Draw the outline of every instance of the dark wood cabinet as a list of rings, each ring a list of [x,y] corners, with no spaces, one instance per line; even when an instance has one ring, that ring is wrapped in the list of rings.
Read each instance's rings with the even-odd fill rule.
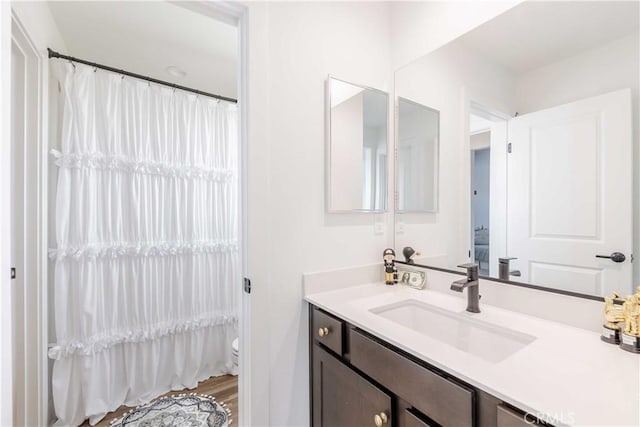
[[[342,321],[331,316],[315,308],[312,309],[311,324],[311,333],[315,334],[314,338],[324,346],[341,356],[343,353],[343,333],[344,325]]]
[[[473,425],[473,413],[475,394],[473,389],[460,384],[416,363],[404,356],[361,332],[351,329],[349,333],[350,337],[350,361],[352,365],[385,386],[396,395],[412,403],[415,408],[442,425],[465,426]]]
[[[392,420],[391,403],[391,397],[348,367],[339,360],[317,345],[313,349],[313,406],[313,426],[320,427],[351,427],[372,426],[376,425],[376,421],[390,427],[394,426]]]
[[[392,427],[485,427],[527,425],[545,425],[529,417],[525,420],[524,415],[495,397],[457,379],[328,313],[311,305],[309,312],[309,328],[311,391],[311,427],[361,427],[365,426]]]

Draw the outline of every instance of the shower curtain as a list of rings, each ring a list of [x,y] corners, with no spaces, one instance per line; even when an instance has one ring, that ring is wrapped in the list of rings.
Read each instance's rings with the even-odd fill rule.
[[[232,372],[231,343],[236,336],[240,282],[238,251],[237,118],[236,105],[78,64],[55,60],[64,99],[60,152],[53,152],[59,171],[56,200],[55,229],[57,247],[50,252],[55,261],[54,300],[56,342],[50,346],[49,355],[53,360],[52,389],[58,425],[79,425],[88,416],[92,424],[123,404],[137,405],[171,389],[191,388],[206,377]]]

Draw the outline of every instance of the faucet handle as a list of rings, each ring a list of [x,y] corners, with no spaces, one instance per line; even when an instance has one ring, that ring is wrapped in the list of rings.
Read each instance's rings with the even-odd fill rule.
[[[461,264],[456,267],[468,269],[478,268],[478,264],[476,263],[464,263],[466,264]]]
[[[479,265],[476,263],[468,263],[464,264],[458,265],[458,267],[463,268],[467,269],[466,270],[467,281],[476,281],[478,280],[479,270]]]

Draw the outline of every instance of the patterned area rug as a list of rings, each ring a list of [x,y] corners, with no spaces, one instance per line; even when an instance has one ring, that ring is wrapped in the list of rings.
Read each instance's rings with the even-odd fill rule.
[[[205,395],[198,395],[194,393],[163,397],[149,403],[133,409],[120,418],[116,418],[110,423],[112,427],[121,427],[125,426],[140,427],[224,427],[231,425],[230,413],[225,404],[216,402],[214,397]]]

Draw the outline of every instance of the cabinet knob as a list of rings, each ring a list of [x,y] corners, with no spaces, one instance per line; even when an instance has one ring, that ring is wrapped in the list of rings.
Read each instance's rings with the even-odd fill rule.
[[[320,327],[318,331],[318,335],[321,337],[323,337],[329,334],[330,331],[329,330],[327,327]]]
[[[374,422],[377,427],[381,427],[387,423],[388,419],[388,418],[385,412],[381,412],[381,413],[375,415],[374,418]]]

